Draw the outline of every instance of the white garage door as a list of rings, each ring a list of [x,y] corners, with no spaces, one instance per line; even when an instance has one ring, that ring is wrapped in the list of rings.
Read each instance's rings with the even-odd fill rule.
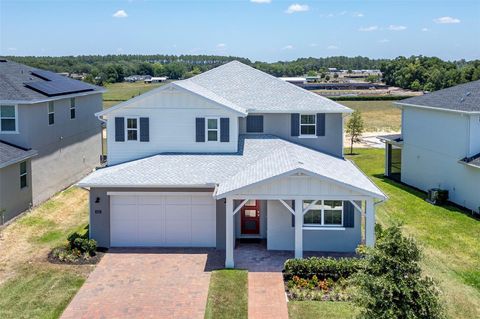
[[[211,193],[181,193],[183,194],[147,195],[110,195],[110,225],[111,247],[118,247],[141,246],[148,247],[158,246],[171,247],[216,247],[216,205]]]

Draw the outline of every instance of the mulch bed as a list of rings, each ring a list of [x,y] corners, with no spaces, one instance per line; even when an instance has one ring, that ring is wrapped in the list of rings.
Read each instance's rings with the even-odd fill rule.
[[[102,258],[105,254],[107,250],[98,250],[96,251],[96,255],[89,258],[88,259],[80,258],[74,261],[61,261],[57,258],[53,256],[53,250],[49,253],[47,258],[49,262],[53,264],[82,265],[97,264]]]

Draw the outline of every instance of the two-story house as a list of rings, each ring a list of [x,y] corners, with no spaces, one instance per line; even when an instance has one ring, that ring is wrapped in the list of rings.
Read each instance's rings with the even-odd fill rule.
[[[343,119],[351,110],[330,100],[283,81],[239,62],[234,61],[186,80],[173,82],[97,114],[107,124],[108,167],[97,170],[79,182],[79,186],[90,189],[90,235],[103,247],[136,246],[197,247],[213,247],[226,250],[226,267],[234,267],[234,243],[237,238],[265,238],[269,250],[294,250],[296,257],[301,258],[304,251],[353,252],[362,241],[362,210],[366,211],[365,234],[367,246],[374,244],[374,201],[387,198],[354,164],[343,157]]]
[[[62,76],[55,73],[34,68],[0,58],[0,209],[3,213],[3,222],[9,220],[33,205],[37,205],[57,192],[74,183],[98,166],[101,152],[101,126],[94,114],[102,109],[102,88]]]
[[[386,136],[382,138],[386,142],[385,175],[393,178],[424,191],[434,188],[449,190],[449,200],[480,214],[480,80],[468,83],[441,90],[421,96],[409,98],[395,103],[402,111],[402,134],[397,136]]]

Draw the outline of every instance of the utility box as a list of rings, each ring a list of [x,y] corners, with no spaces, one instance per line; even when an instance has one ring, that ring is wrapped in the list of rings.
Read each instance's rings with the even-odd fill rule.
[[[449,193],[448,190],[443,190],[438,188],[428,189],[428,194],[426,200],[428,202],[435,205],[444,205],[448,200]]]

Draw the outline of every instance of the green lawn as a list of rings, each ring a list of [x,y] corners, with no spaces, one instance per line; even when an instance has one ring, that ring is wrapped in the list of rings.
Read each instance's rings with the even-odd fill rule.
[[[112,106],[120,103],[127,100],[161,86],[166,83],[161,83],[145,84],[142,82],[136,82],[132,83],[126,82],[121,83],[114,83],[105,85],[107,92],[103,94],[104,108],[108,108]]]
[[[322,318],[349,319],[355,317],[355,310],[353,306],[349,303],[345,302],[329,302],[307,301],[289,301],[288,306],[289,317],[292,319],[318,318]]]
[[[0,250],[0,318],[4,319],[13,318],[58,318],[93,269],[93,265],[55,265],[48,262],[47,257],[52,248],[62,245],[70,233],[77,231],[83,232],[88,229],[87,190],[71,188],[58,194],[26,215],[22,217],[1,231]]]
[[[350,156],[363,171],[389,196],[389,200],[377,206],[376,214],[378,223],[387,226],[396,223],[402,223],[405,234],[413,236],[424,252],[423,268],[425,273],[431,276],[437,281],[442,292],[442,297],[450,318],[480,318],[480,221],[451,206],[441,207],[431,205],[425,201],[425,194],[403,185],[394,182],[383,177],[384,151],[380,149],[356,149],[355,151],[358,155]]]
[[[355,110],[359,110],[361,112],[364,122],[365,132],[390,131],[399,131],[401,126],[401,112],[398,108],[394,107],[392,101],[339,101],[337,102]]]
[[[213,271],[211,277],[209,289],[208,300],[206,309],[205,318],[210,319],[224,318],[235,319],[242,319],[248,317],[248,305],[247,292],[248,276],[246,270],[225,270]]]

